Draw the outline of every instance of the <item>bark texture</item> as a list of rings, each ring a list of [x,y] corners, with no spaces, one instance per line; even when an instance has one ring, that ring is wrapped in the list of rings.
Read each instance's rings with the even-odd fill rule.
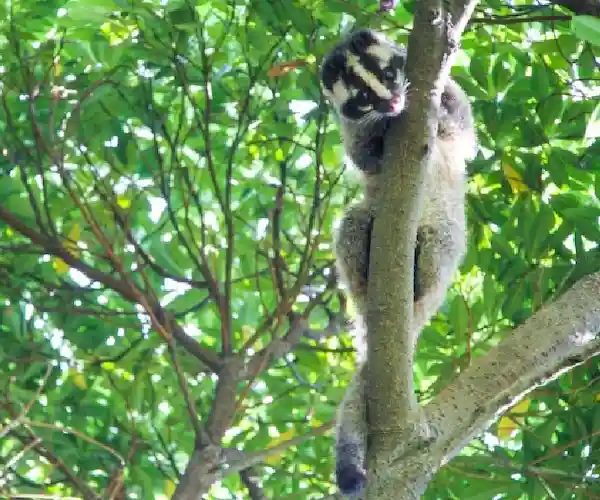
[[[485,356],[477,359],[423,409],[424,422],[430,430],[431,438],[427,443],[412,436],[413,441],[399,445],[394,435],[388,435],[389,445],[394,451],[387,458],[387,463],[377,469],[377,488],[369,490],[367,500],[395,499],[404,500],[420,498],[430,480],[441,467],[451,459],[472,439],[482,432],[499,416],[535,388],[555,378],[600,352],[600,272],[582,279],[556,301],[548,304],[526,322],[514,330],[497,346]]]
[[[383,182],[372,235],[369,273],[367,319],[368,341],[368,402],[369,444],[367,464],[369,473],[367,499],[416,498],[417,491],[404,480],[407,474],[390,474],[389,460],[394,456],[407,453],[430,442],[432,430],[423,416],[414,391],[412,374],[414,341],[409,328],[412,320],[414,251],[417,225],[422,204],[422,188],[425,170],[430,160],[430,145],[437,132],[436,113],[430,111],[439,107],[441,93],[458,49],[460,37],[476,5],[476,0],[457,0],[453,2],[438,0],[420,0],[416,5],[413,29],[409,38],[407,70],[411,91],[405,118],[394,123],[390,136],[403,138],[386,146],[382,176],[388,176]]]
[[[482,432],[502,413],[533,389],[600,352],[600,272],[582,280],[555,302],[547,305],[485,356],[477,360],[423,409],[417,404],[412,378],[414,353],[409,329],[412,307],[414,252],[417,222],[422,204],[421,194],[425,168],[429,160],[428,145],[437,132],[437,123],[433,123],[431,110],[438,106],[441,90],[449,73],[462,32],[473,12],[477,0],[454,1],[420,0],[416,6],[414,24],[409,40],[407,70],[411,88],[411,97],[404,122],[394,124],[400,129],[390,134],[403,139],[387,145],[382,174],[388,176],[382,187],[371,243],[367,316],[368,342],[368,396],[369,446],[367,459],[368,481],[366,500],[411,500],[420,498],[433,475],[476,435]],[[593,0],[582,12],[582,1],[577,2],[576,12],[588,14],[590,5],[595,8],[597,0]]]

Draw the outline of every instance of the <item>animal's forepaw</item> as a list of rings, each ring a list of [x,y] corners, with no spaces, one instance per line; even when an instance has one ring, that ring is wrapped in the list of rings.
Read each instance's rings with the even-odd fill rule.
[[[345,467],[336,471],[336,477],[338,486],[342,494],[350,498],[358,498],[365,488],[366,482],[366,473],[364,469],[353,465]]]

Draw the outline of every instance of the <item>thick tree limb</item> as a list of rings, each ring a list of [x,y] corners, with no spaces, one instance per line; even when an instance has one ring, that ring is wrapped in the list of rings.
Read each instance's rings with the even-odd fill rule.
[[[261,463],[268,457],[283,452],[293,446],[297,446],[308,440],[324,434],[333,427],[335,422],[331,421],[313,429],[302,435],[288,440],[270,448],[253,452],[245,452],[232,448],[224,449],[208,444],[198,443],[189,462],[173,497],[174,500],[200,500],[213,483],[230,474],[248,472],[252,467]]]
[[[416,4],[413,30],[409,38],[407,72],[411,87],[405,119],[394,124],[389,136],[403,138],[386,146],[380,193],[371,244],[367,317],[368,341],[368,401],[369,443],[367,466],[369,471],[367,499],[419,499],[431,476],[469,440],[508,406],[538,384],[600,350],[595,337],[600,327],[600,276],[592,278],[561,300],[578,305],[567,318],[559,316],[564,307],[539,314],[489,355],[478,361],[424,410],[418,406],[413,385],[413,363],[416,332],[409,332],[412,318],[414,252],[417,224],[421,210],[424,173],[429,161],[431,140],[438,134],[432,111],[439,106],[441,91],[450,71],[461,35],[473,12],[477,0],[422,0]],[[599,0],[550,0],[579,14],[598,14]],[[588,294],[587,300],[580,301],[580,294]]]
[[[412,370],[415,340],[409,331],[412,319],[414,250],[417,226],[422,203],[422,186],[426,167],[430,159],[430,145],[437,132],[437,121],[430,119],[436,115],[429,111],[440,106],[441,92],[449,73],[460,37],[476,5],[476,0],[457,0],[453,3],[440,0],[420,0],[416,5],[413,27],[408,44],[407,74],[411,89],[404,121],[396,121],[389,135],[403,139],[386,145],[379,203],[372,236],[369,273],[367,324],[369,333],[368,352],[368,411],[370,443],[368,453],[368,467],[369,473],[367,498],[414,498],[400,495],[401,477],[383,480],[389,455],[398,443],[410,443],[416,447],[429,437],[414,391]]]
[[[385,474],[393,478],[400,478],[395,483],[397,491],[393,499],[419,499],[432,476],[446,463],[457,454],[464,445],[487,428],[492,421],[536,387],[554,378],[600,352],[600,272],[581,280],[557,300],[546,305],[526,322],[517,328],[504,340],[484,357],[476,359],[473,364],[426,406],[424,412],[433,430],[434,439],[425,446],[413,449],[393,461]],[[388,496],[376,495],[368,498],[382,499]]]
[[[390,422],[404,423],[418,418],[418,404],[414,393],[412,367],[414,340],[409,332],[412,319],[414,250],[418,220],[422,203],[422,189],[425,167],[429,160],[428,145],[436,132],[436,124],[429,123],[430,109],[435,104],[431,89],[440,87],[441,69],[446,39],[441,0],[430,0],[417,5],[412,33],[409,39],[408,72],[411,92],[404,123],[396,122],[389,136],[404,138],[395,145],[387,144],[382,176],[387,178],[382,182],[380,202],[372,236],[369,271],[367,325],[369,334],[368,351],[368,381],[370,434],[373,438],[371,449],[373,458],[389,442],[386,435],[397,431]],[[420,56],[418,65],[416,54],[427,54],[431,57]]]
[[[274,340],[265,349],[249,359],[243,354],[222,358],[217,354],[203,347],[185,332],[173,314],[161,307],[156,299],[143,297],[158,325],[165,330],[185,349],[204,363],[219,376],[213,403],[204,428],[200,427],[192,399],[188,397],[186,401],[196,433],[197,442],[190,461],[173,497],[179,499],[200,498],[219,477],[232,472],[221,470],[222,450],[218,444],[234,418],[238,401],[236,397],[238,381],[259,374],[262,365],[266,366],[272,361],[290,351],[302,337],[318,338],[339,333],[343,329],[344,317],[333,315],[328,326],[322,332],[311,329],[304,318],[299,317],[281,339]],[[127,280],[119,278],[92,266],[72,254],[56,239],[41,233],[30,226],[4,207],[0,206],[0,220],[41,248],[46,252],[62,259],[70,266],[84,273],[90,280],[97,281],[118,293],[125,299],[134,303],[140,303],[139,292]],[[246,458],[248,462],[259,463],[265,457],[257,455]],[[185,394],[185,380],[175,361],[174,363]],[[314,431],[315,435],[326,430],[330,427],[325,426]],[[171,339],[166,339],[173,354]],[[294,442],[281,444],[290,447]],[[266,457],[277,450],[270,450]],[[246,464],[243,469],[250,467]]]
[[[186,471],[179,482],[171,500],[201,500],[203,495],[218,478],[218,469],[215,471],[215,465],[220,463],[221,451],[220,447],[213,445],[207,445],[195,449],[186,467]]]
[[[442,391],[425,409],[430,423],[436,431],[437,437],[431,451],[435,455],[446,457],[454,455],[464,443],[486,428],[488,424],[536,387],[554,378],[600,352],[600,273],[596,273],[581,280],[557,300],[539,311],[485,356],[477,359],[449,386]]]

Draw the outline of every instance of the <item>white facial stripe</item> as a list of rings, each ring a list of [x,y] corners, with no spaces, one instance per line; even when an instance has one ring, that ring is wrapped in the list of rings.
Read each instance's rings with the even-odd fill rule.
[[[377,58],[382,68],[388,66],[390,60],[394,54],[393,50],[389,46],[385,45],[377,44],[369,46],[366,52],[376,58]]]
[[[386,36],[379,32],[373,31],[371,31],[371,33],[378,42],[383,45],[391,45],[390,41]]]
[[[358,57],[348,51],[346,54],[348,65],[357,76],[358,76],[382,99],[388,100],[392,98],[391,92],[378,80],[376,76],[367,70],[361,65]]]
[[[331,93],[331,98],[337,105],[341,105],[345,102],[352,97],[351,93],[342,80],[340,79],[334,83]]]

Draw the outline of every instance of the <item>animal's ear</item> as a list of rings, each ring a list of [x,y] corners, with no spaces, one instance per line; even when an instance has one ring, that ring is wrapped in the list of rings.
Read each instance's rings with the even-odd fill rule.
[[[351,51],[358,54],[365,52],[368,47],[377,43],[378,41],[377,37],[371,30],[365,29],[361,29],[352,34],[349,43]]]
[[[321,80],[324,88],[330,91],[333,89],[333,85],[340,79],[346,63],[346,59],[343,53],[339,52],[334,52],[327,57],[321,68]]]

